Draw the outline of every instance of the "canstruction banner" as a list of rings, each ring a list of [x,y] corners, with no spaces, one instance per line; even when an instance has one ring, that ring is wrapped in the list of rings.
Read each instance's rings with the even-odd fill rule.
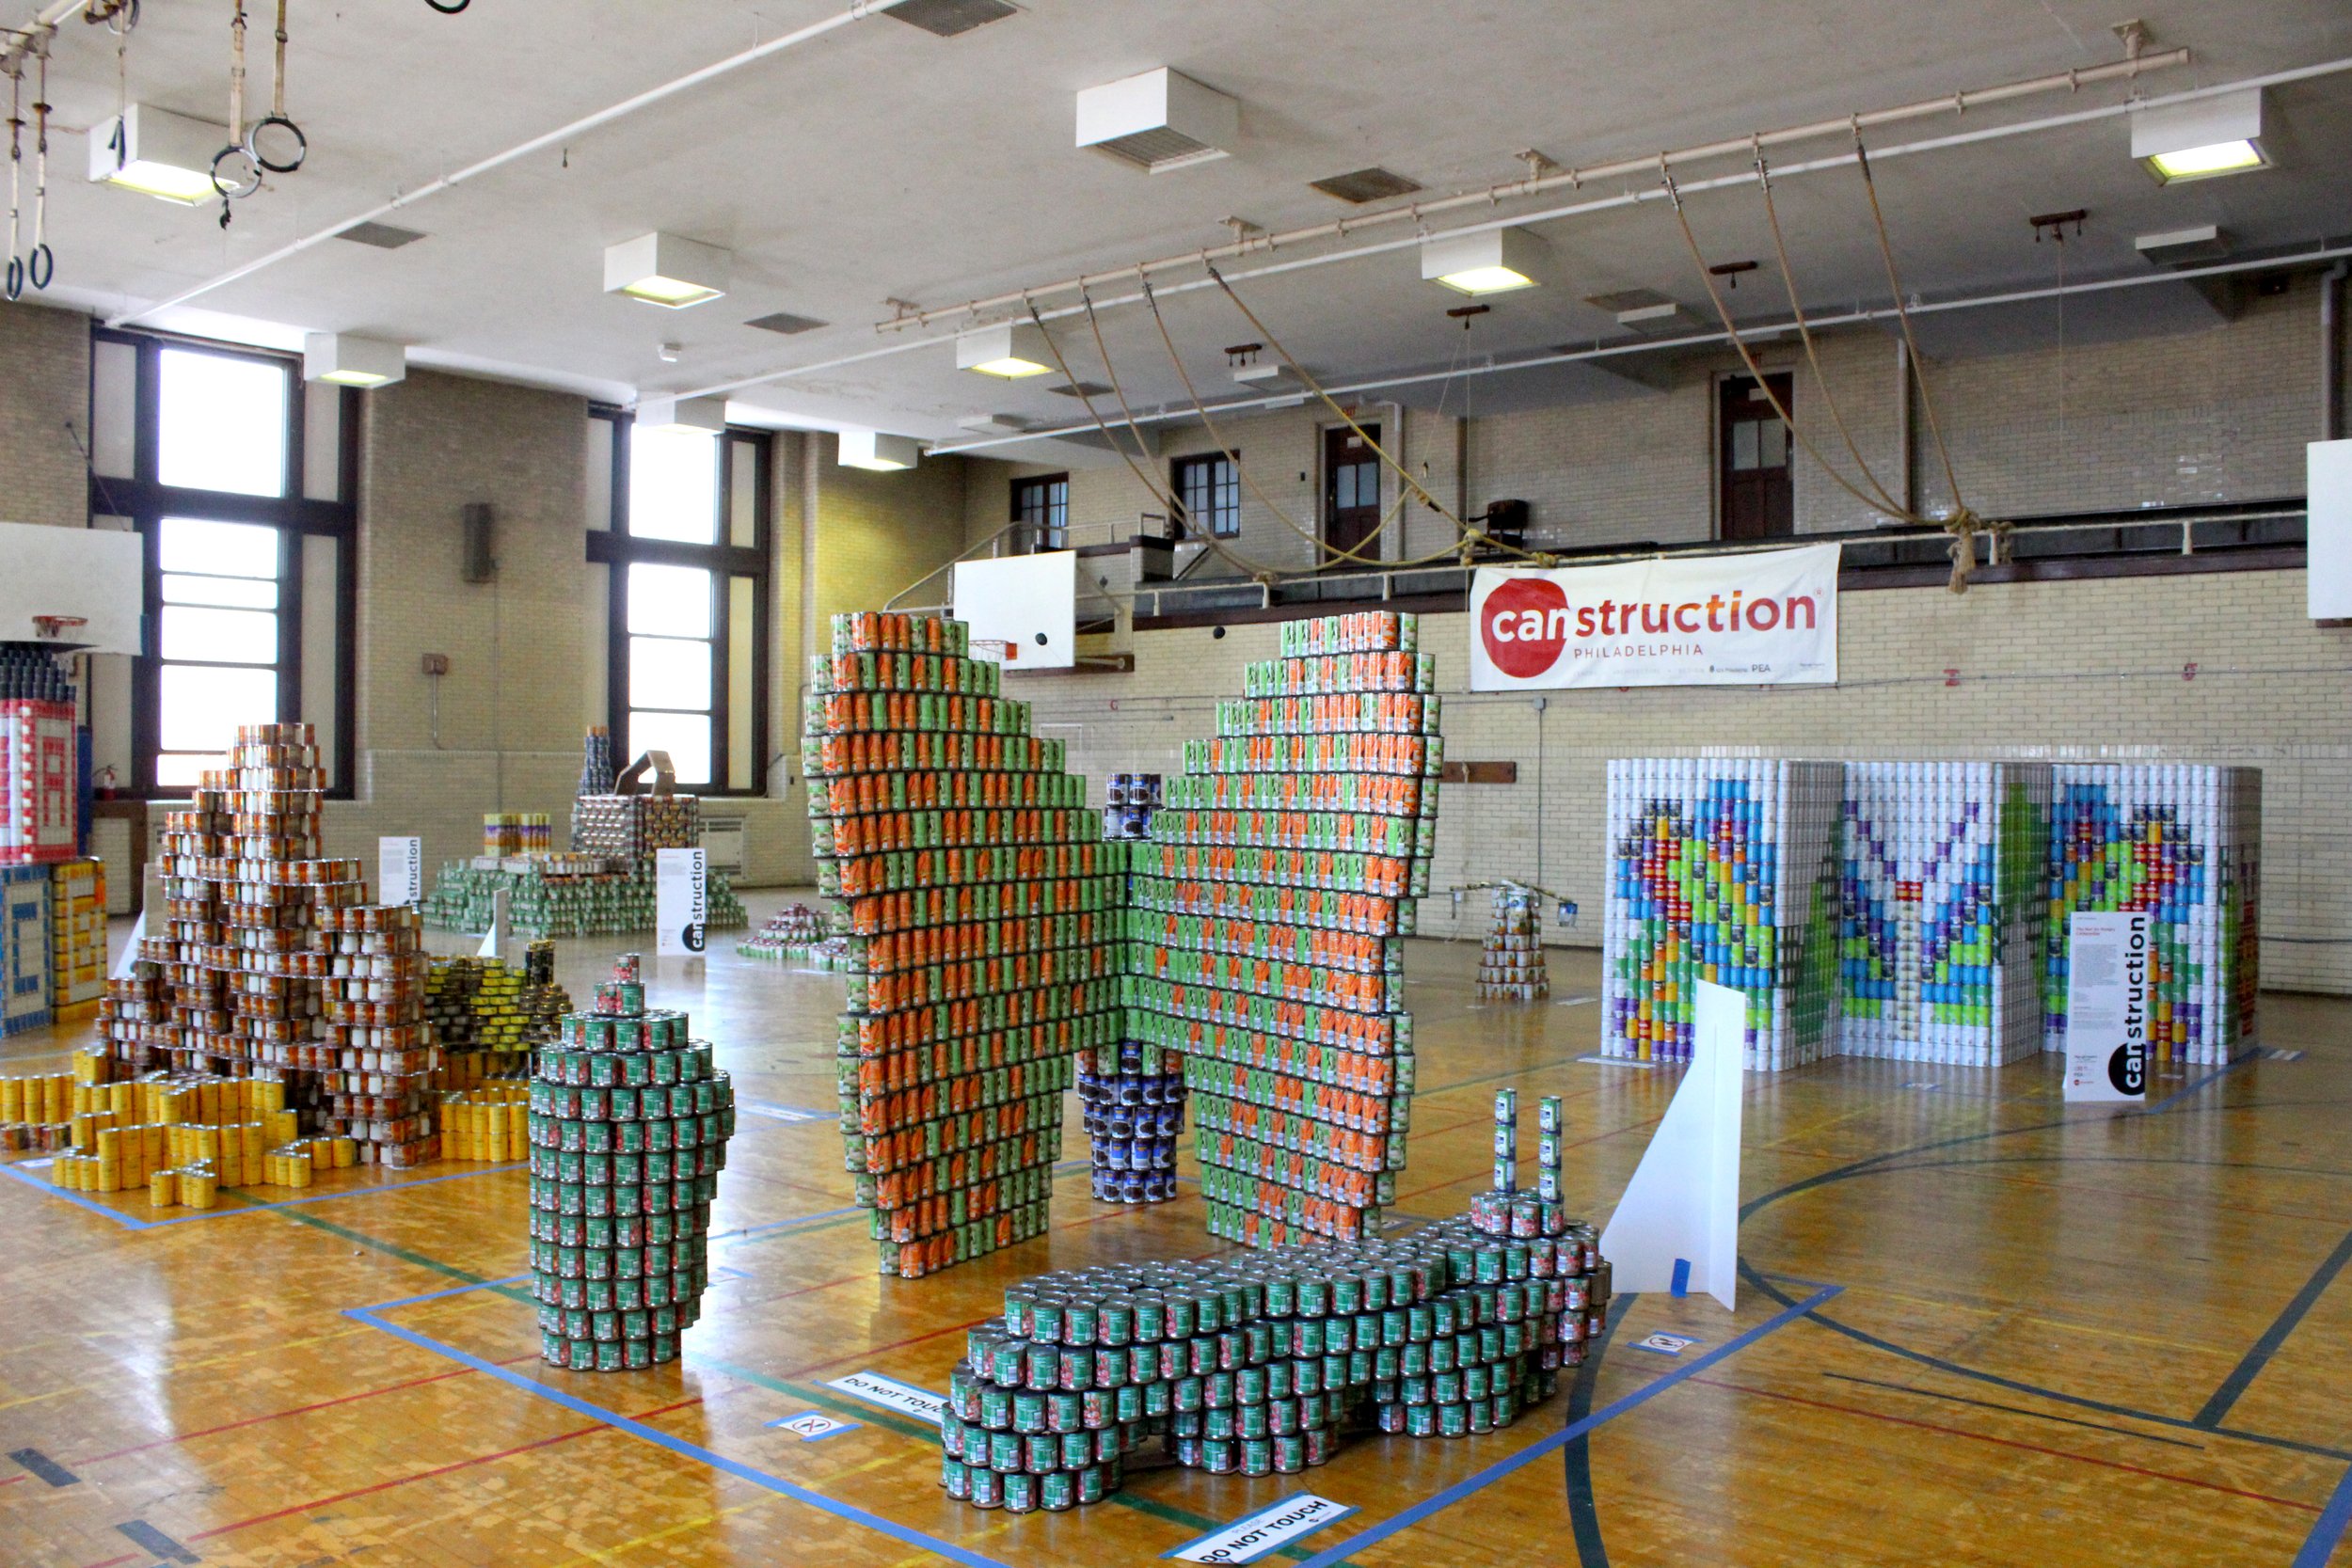
[[[1837,678],[1836,587],[1841,547],[1831,544],[1768,552],[1665,558],[1603,566],[1546,570],[1478,569],[1472,588],[1471,680],[1472,691],[1681,685],[1835,684]]]

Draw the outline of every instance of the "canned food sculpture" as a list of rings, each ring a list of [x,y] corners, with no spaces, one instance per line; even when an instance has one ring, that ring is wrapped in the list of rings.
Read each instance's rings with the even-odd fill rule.
[[[1328,1460],[1350,1429],[1427,1437],[1493,1432],[1557,1391],[1561,1369],[1577,1366],[1607,1322],[1611,1272],[1591,1227],[1569,1221],[1560,1201],[1559,1101],[1544,1101],[1540,1190],[1516,1189],[1516,1099],[1498,1096],[1497,1185],[1463,1214],[1401,1239],[1291,1245],[1209,1259],[1104,1267],[1039,1276],[1008,1289],[1003,1316],[971,1331],[942,1416],[944,1486],[950,1496],[986,1509],[1061,1511],[1119,1490],[1127,1456],[1159,1444],[1180,1464],[1219,1474],[1295,1474]]]
[[[1217,704],[1216,737],[1185,742],[1184,776],[1166,779],[1150,842],[1130,847],[1133,909],[1127,919],[1129,1030],[1158,1053],[1182,1054],[1211,1233],[1256,1246],[1374,1236],[1404,1164],[1413,1076],[1411,1017],[1402,1010],[1403,939],[1415,930],[1415,899],[1426,894],[1443,752],[1433,657],[1419,652],[1416,615],[1369,612],[1282,624],[1279,657],[1247,665],[1244,696]]]
[[[1494,885],[1491,894],[1492,918],[1484,941],[1477,976],[1477,995],[1481,1001],[1533,1001],[1549,996],[1549,982],[1540,927],[1542,893],[1533,887],[1506,879]]]
[[[1736,758],[1614,759],[1608,764],[1608,879],[1603,949],[1602,1053],[1642,1060],[1690,1060],[1697,980],[1741,990],[1749,997],[1741,1062],[1750,1069],[1777,1070],[1807,1064],[1834,1051],[1839,902],[1836,860],[1844,770],[1842,764]]]
[[[575,1370],[616,1370],[676,1360],[681,1332],[697,1321],[707,1278],[710,1207],[735,1122],[732,1081],[713,1066],[710,1043],[691,1039],[686,1013],[646,1008],[637,954],[616,958],[612,980],[598,984],[592,1011],[564,1018],[560,1042],[539,1052],[529,1101],[532,1268],[545,1362]]]
[[[1124,875],[1079,778],[1064,772],[1064,742],[1032,735],[1029,705],[999,695],[999,665],[970,657],[965,625],[930,617],[866,612],[834,617],[831,657],[814,660],[803,754],[820,893],[845,901],[848,1002],[837,1034],[838,1088],[846,1163],[871,1219],[882,1271],[912,1279],[1042,1232],[1074,1052],[1117,1044],[1120,1023],[1114,914],[1123,901]]]
[[[1842,856],[1838,1048],[1841,1053],[1967,1066],[1996,1066],[2038,1053],[2042,1043],[2041,985],[2046,944],[2045,860],[2052,782],[2050,764],[2012,762],[1863,762],[1846,764]]]
[[[2259,970],[2262,774],[2259,768],[2174,765],[2057,765],[2049,843],[2049,954],[2043,990],[2044,1050],[2063,1051],[2067,1031],[2068,918],[2077,910],[2146,911],[2151,917],[2155,1010],[2151,1037],[2156,1063],[2218,1065],[2255,1044]]]

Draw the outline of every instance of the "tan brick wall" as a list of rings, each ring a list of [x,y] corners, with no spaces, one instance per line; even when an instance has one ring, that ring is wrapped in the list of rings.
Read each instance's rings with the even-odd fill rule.
[[[87,468],[81,452],[89,442],[89,319],[78,312],[20,304],[0,304],[0,521],[74,527],[87,526]]]
[[[1611,757],[1720,751],[1829,758],[2015,757],[2208,762],[2260,766],[2265,770],[2265,929],[2273,937],[2339,939],[2337,945],[2270,941],[2263,956],[2265,977],[2275,986],[2352,991],[2352,707],[2344,695],[2352,666],[2352,630],[2318,629],[2303,619],[2301,573],[2274,572],[1979,587],[1961,598],[1937,588],[1846,594],[1841,602],[1841,685],[1833,689],[1692,689],[1552,693],[1540,716],[1528,697],[1467,693],[1466,615],[1424,617],[1422,646],[1437,653],[1450,759],[1518,761],[1520,783],[1510,786],[1445,786],[1432,887],[1439,889],[1505,874],[1537,879],[1582,905],[1582,926],[1569,941],[1598,942],[1605,762]],[[1273,655],[1275,626],[1139,633],[1135,673],[1009,682],[1036,705],[1042,732],[1070,739],[1073,768],[1100,784],[1110,771],[1179,771],[1183,740],[1210,732],[1215,699],[1239,691],[1243,663]],[[1484,911],[1470,900],[1456,928],[1442,895],[1423,904],[1423,930],[1474,938]]]

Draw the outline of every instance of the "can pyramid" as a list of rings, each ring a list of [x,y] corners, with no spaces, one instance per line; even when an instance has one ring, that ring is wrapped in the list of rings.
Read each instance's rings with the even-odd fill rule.
[[[1110,940],[1124,881],[1080,779],[1063,771],[1065,743],[1031,734],[1029,705],[1000,696],[996,664],[970,657],[966,626],[938,618],[863,612],[834,618],[831,657],[815,660],[803,749],[821,893],[845,901],[849,1000],[837,1035],[838,1085],[846,1161],[871,1220],[882,1271],[914,1278],[1042,1232],[1074,1053],[1119,1039],[1117,945]]]

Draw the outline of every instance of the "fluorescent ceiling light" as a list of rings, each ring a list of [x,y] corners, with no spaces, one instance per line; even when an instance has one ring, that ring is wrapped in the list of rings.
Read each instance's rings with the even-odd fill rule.
[[[1009,322],[960,334],[957,340],[957,368],[1008,380],[1045,373],[1052,369],[1052,352],[1041,330],[1035,324]]]
[[[2262,88],[2250,88],[2207,98],[2132,113],[2132,152],[2162,184],[2226,175],[2265,166],[2270,161],[2261,143],[2264,103]]]
[[[686,432],[714,435],[723,432],[726,425],[726,402],[722,396],[709,396],[691,398],[657,398],[641,400],[636,408],[635,428],[644,431]]]
[[[605,248],[605,290],[648,303],[672,309],[684,309],[723,296],[730,282],[731,254],[723,249],[657,231]]]
[[[1524,229],[1501,229],[1425,240],[1421,248],[1422,277],[1472,297],[1534,286],[1544,249],[1541,242]]]
[[[405,348],[399,343],[345,334],[311,333],[304,339],[304,380],[364,388],[379,387],[405,379]]]
[[[919,460],[920,449],[914,438],[866,430],[846,430],[839,435],[837,460],[839,466],[877,471],[898,471],[914,468]]]
[[[188,206],[219,198],[210,173],[214,158],[230,140],[227,129],[143,104],[131,104],[123,114],[101,122],[87,135],[88,179]]]

